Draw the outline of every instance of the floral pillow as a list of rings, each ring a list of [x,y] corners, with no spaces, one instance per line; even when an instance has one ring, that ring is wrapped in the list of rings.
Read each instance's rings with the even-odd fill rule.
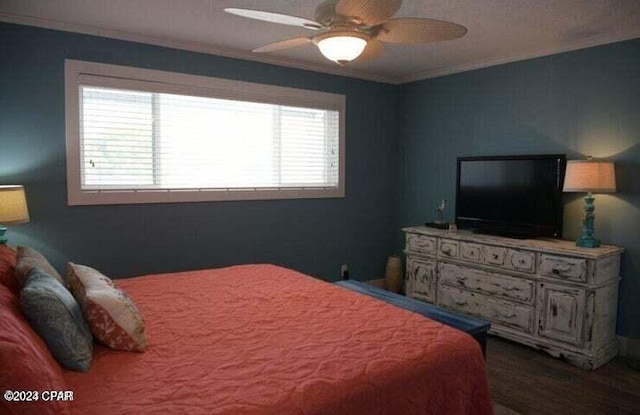
[[[128,296],[114,285],[113,281],[96,270],[89,267],[68,262],[68,277],[71,290],[82,309],[91,331],[97,340],[112,349],[141,352],[145,350],[147,344],[144,323],[136,306]]]

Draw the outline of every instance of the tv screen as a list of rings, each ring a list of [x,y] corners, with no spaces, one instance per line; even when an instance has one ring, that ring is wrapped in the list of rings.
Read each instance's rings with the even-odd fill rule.
[[[457,165],[456,222],[459,228],[514,237],[554,237],[558,238],[562,236],[562,186],[566,159],[565,155],[459,157]]]

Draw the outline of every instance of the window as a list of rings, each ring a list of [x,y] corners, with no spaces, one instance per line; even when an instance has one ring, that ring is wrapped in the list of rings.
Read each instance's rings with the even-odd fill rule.
[[[319,92],[135,68],[66,60],[67,155],[68,197],[70,205],[134,203],[336,197],[344,197],[344,96]]]

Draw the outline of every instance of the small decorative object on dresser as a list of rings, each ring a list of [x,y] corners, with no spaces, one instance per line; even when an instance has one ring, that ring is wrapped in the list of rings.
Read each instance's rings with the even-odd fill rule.
[[[447,202],[447,200],[443,199],[438,207],[435,211],[436,211],[437,215],[436,223],[440,224],[445,222],[443,220],[443,215],[446,208]]]
[[[523,240],[476,234],[467,231],[451,232],[424,227],[403,228],[406,235],[406,276],[407,296],[492,321],[491,333],[543,350],[556,357],[561,357],[578,366],[593,370],[615,357],[618,349],[615,336],[620,256],[623,251],[620,247],[604,245],[598,248],[581,248],[569,241],[550,239],[535,239]]]
[[[438,229],[448,229],[450,225],[447,222],[443,221],[443,217],[447,204],[447,200],[443,199],[440,204],[435,210],[437,216],[435,222],[429,222],[425,223],[425,227],[426,226]]]

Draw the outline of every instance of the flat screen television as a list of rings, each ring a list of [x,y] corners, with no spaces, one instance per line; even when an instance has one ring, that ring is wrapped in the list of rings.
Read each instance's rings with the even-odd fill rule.
[[[475,157],[458,157],[457,162],[456,220],[457,228],[518,238],[552,237],[559,239],[562,235],[563,207],[562,202],[562,188],[566,163],[566,155],[544,155],[495,156]]]

